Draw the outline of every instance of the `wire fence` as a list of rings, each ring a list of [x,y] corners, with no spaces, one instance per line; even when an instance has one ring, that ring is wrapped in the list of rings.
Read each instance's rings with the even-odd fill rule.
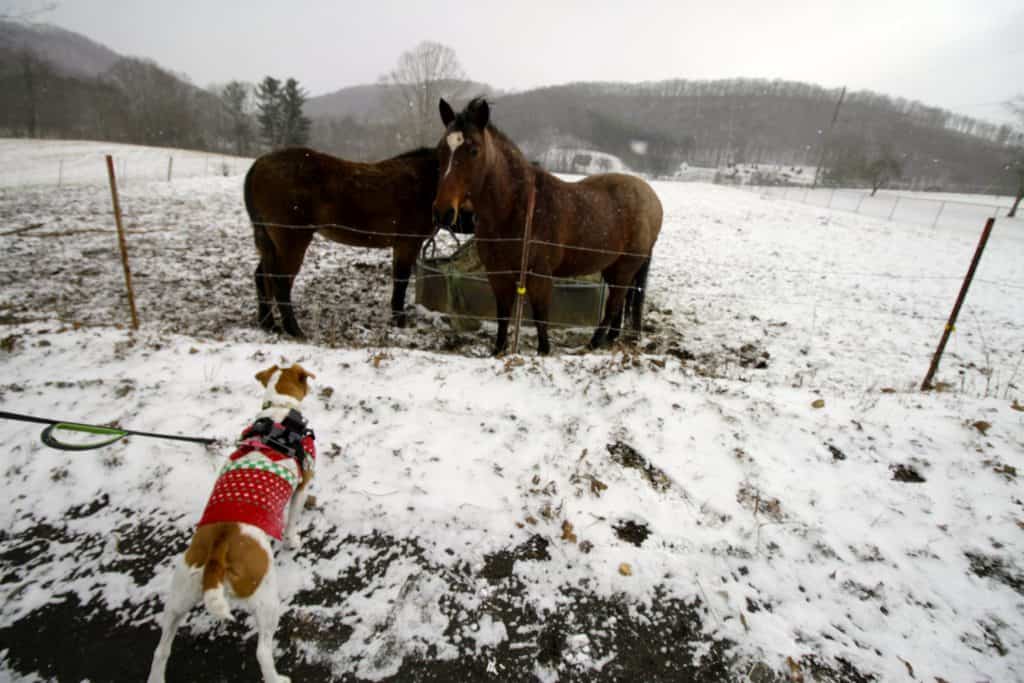
[[[950,227],[974,229],[989,217],[1006,219],[1012,205],[1012,198],[1004,198],[1004,202],[992,196],[966,196],[959,199],[937,198],[895,191],[881,191],[874,193],[867,190],[832,188],[814,188],[803,186],[773,186],[739,185],[735,188],[756,193],[765,198],[793,201],[821,208],[850,212],[885,220],[927,226],[933,228]]]
[[[688,258],[685,250],[668,251],[683,258],[677,263],[660,256],[657,245],[647,296],[652,309],[640,349],[716,362],[709,342],[699,343],[703,328],[728,332],[764,328],[770,332],[757,349],[767,351],[777,344],[795,344],[795,357],[818,363],[817,382],[827,378],[829,358],[852,352],[877,359],[889,359],[922,375],[962,276],[962,272],[833,267],[812,262],[756,264],[766,272],[756,275],[763,288],[729,287],[749,264],[703,256]],[[224,333],[224,317],[240,328],[254,325],[257,299],[251,269],[256,264],[249,223],[233,219],[217,226],[197,226],[189,233],[177,234],[135,223],[129,207],[126,231],[143,322],[160,320],[181,331],[217,336]],[[459,321],[483,326],[481,332],[459,348],[473,355],[487,354],[496,315],[477,311],[417,311],[411,333],[395,332],[386,294],[397,283],[383,255],[361,258],[362,251],[324,243],[298,276],[295,305],[311,341],[331,345],[405,343],[432,329],[434,348],[444,348],[450,324]],[[0,232],[10,245],[20,246],[0,261],[0,282],[6,290],[14,283],[43,280],[54,283],[31,293],[31,305],[0,304],[0,316],[10,320],[46,319],[49,310],[70,323],[101,324],[103,315],[83,314],[82,310],[106,311],[107,321],[120,319],[126,303],[118,278],[112,228],[57,230],[47,222]],[[951,367],[967,368],[974,364],[979,380],[990,383],[980,393],[1015,389],[1024,352],[1024,326],[1012,309],[969,303],[951,349]],[[986,302],[1001,297],[1020,297],[1024,281],[1002,273],[978,276],[974,285]],[[844,191],[826,189],[801,193],[790,198],[837,210],[869,207],[869,197],[847,197]],[[530,240],[529,251],[578,250],[636,259],[647,254],[553,241],[542,236]],[[583,345],[592,331],[592,326],[549,320],[550,327],[567,333],[563,345]],[[303,230],[330,228],[402,239],[424,239],[417,233],[377,233],[334,224],[314,226],[272,226]],[[710,374],[733,377],[750,372],[744,358],[723,359]],[[584,289],[602,287],[598,284],[527,269],[526,279],[545,279]],[[929,220],[941,227],[959,206],[972,203],[949,200],[937,203]],[[451,285],[451,274],[423,270],[400,284],[437,282]],[[892,222],[912,222],[900,208],[910,206],[904,197],[889,197]],[[489,289],[488,274],[461,272],[456,279]],[[723,282],[685,280],[685,270],[719,273]],[[520,237],[474,238],[519,249]],[[520,271],[509,269],[489,274],[519,279]],[[245,256],[232,263],[223,262],[226,250]],[[436,247],[452,249],[456,243],[444,237]],[[530,329],[538,322],[528,313],[522,322]],[[110,258],[96,245],[108,240]],[[981,212],[996,212],[998,205],[981,205]],[[193,241],[199,233],[207,233],[200,248]],[[763,195],[781,199],[787,196],[783,187],[780,193]],[[181,270],[183,258],[197,266]],[[612,288],[635,289],[633,285],[614,284]],[[800,288],[800,282],[815,282],[813,287]],[[38,241],[39,249],[24,246]]]
[[[30,145],[20,140],[0,140],[0,154],[6,162],[0,170],[0,187],[46,187],[57,188],[106,183],[104,157],[112,148],[117,155],[115,168],[120,186],[158,181],[166,182],[194,178],[233,177],[246,173],[253,159],[222,154],[129,145],[100,145],[88,142],[74,143],[63,141],[33,140]]]

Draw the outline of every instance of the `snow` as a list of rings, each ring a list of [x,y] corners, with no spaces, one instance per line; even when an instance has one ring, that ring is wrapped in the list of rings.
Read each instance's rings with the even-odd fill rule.
[[[6,162],[0,173],[0,187],[47,186],[55,188],[66,185],[107,183],[107,173],[104,156],[110,154],[116,158],[115,170],[120,185],[167,179],[169,164],[172,179],[239,175],[247,171],[251,160],[243,158],[182,149],[149,147],[136,145],[85,141],[39,140],[28,144],[18,139],[0,139],[0,158]]]
[[[488,358],[488,330],[448,352],[435,318],[419,308],[416,327],[384,337],[387,285],[376,279],[339,344],[299,344],[254,329],[253,251],[241,201],[241,167],[229,177],[160,178],[167,150],[141,152],[128,163],[138,174],[123,194],[142,330],[126,330],[122,282],[112,244],[104,174],[73,187],[30,189],[58,157],[100,159],[109,145],[1,142],[10,175],[0,178],[0,239],[2,410],[152,431],[233,439],[259,409],[261,390],[253,375],[285,354],[318,375],[303,408],[319,439],[315,505],[300,521],[305,549],[277,552],[282,598],[298,627],[312,619],[352,633],[331,648],[301,638],[279,666],[318,662],[365,680],[386,680],[411,661],[481,657],[501,675],[504,653],[524,651],[532,663],[515,673],[552,681],[595,677],[626,657],[609,637],[626,617],[568,630],[559,660],[533,663],[542,631],[491,609],[516,581],[522,607],[587,624],[585,607],[565,591],[570,586],[595,599],[624,598],[637,624],[662,599],[702,606],[703,628],[673,656],[710,659],[714,643],[730,644],[737,678],[761,663],[782,674],[806,657],[892,680],[977,680],[1006,681],[1024,678],[1024,511],[1016,471],[1024,465],[1024,412],[1020,412],[1024,271],[1022,221],[999,219],[939,374],[948,391],[919,393],[921,380],[982,228],[969,220],[927,225],[802,204],[709,184],[654,183],[666,211],[651,273],[649,330],[638,352],[620,349],[577,356],[574,332],[554,335],[555,355],[517,359]],[[152,633],[173,560],[202,510],[227,446],[215,448],[133,437],[97,452],[64,453],[41,446],[36,425],[0,420],[0,434],[7,446],[0,496],[11,502],[0,511],[0,633],[71,597],[115,611],[123,623]],[[388,254],[356,250],[316,240],[294,296],[309,324],[315,299],[341,295],[320,282],[388,266]],[[514,578],[486,579],[496,556],[540,536],[544,552],[514,561]],[[43,680],[8,648],[0,659],[0,679]],[[208,635],[222,628],[197,609],[184,630]],[[629,521],[650,532],[638,547],[615,531]],[[45,524],[60,530],[37,555],[26,550]],[[139,524],[150,531],[144,543],[131,534]],[[626,466],[630,452],[642,456],[643,467]],[[278,652],[291,641],[282,627]],[[912,470],[924,481],[899,481]]]

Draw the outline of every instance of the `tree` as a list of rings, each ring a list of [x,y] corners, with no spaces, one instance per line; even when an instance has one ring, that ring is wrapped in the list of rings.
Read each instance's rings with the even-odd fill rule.
[[[1016,176],[1017,187],[1013,204],[1007,216],[1015,217],[1019,206],[1024,195],[1024,144],[1012,150],[1010,161],[1005,168]],[[1017,117],[1020,127],[1024,133],[1024,95],[1020,95],[1007,104],[1010,109]]]
[[[871,196],[875,195],[878,189],[885,185],[892,180],[900,178],[902,174],[902,164],[895,156],[890,148],[884,146],[878,158],[870,162],[866,167],[865,171],[872,188]]]
[[[257,117],[260,128],[261,136],[265,144],[272,149],[279,146],[282,140],[281,111],[281,96],[280,81],[270,76],[266,76],[258,86],[255,94],[258,113]]]
[[[307,95],[294,78],[289,78],[282,89],[280,80],[268,76],[257,86],[256,95],[258,118],[262,138],[266,145],[272,148],[288,145],[303,145],[308,143],[311,120],[303,115],[303,106]]]
[[[294,78],[289,78],[286,82],[281,98],[282,142],[286,145],[304,145],[308,143],[311,121],[308,117],[303,115],[303,108],[306,98],[306,93]]]
[[[385,105],[396,118],[405,142],[412,146],[433,146],[441,133],[437,109],[440,97],[451,100],[463,97],[468,87],[467,77],[460,64],[453,49],[435,42],[425,41],[401,55],[395,69],[380,78],[381,82],[389,86],[385,95]]]
[[[235,153],[241,156],[248,155],[252,137],[252,125],[250,115],[250,102],[251,90],[250,86],[239,81],[231,81],[221,89],[219,94],[231,118],[231,133],[235,147]]]
[[[134,142],[151,145],[188,147],[201,145],[202,129],[196,125],[192,87],[150,61],[124,57],[107,72],[107,77],[121,89],[126,99],[127,136]]]

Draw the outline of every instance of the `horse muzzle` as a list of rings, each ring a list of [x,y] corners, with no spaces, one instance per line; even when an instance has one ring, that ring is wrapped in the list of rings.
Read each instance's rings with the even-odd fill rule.
[[[450,229],[455,227],[458,216],[458,212],[454,207],[450,207],[442,211],[435,206],[433,209],[433,221],[434,225]]]

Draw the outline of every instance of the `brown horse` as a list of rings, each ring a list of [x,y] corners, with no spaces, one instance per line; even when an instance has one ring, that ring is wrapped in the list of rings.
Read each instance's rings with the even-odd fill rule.
[[[532,192],[535,203],[529,249],[526,289],[537,329],[539,354],[549,353],[547,323],[553,277],[570,277],[600,272],[610,288],[605,313],[589,344],[594,349],[618,337],[628,298],[634,335],[640,332],[644,291],[652,250],[662,225],[663,209],[653,189],[643,179],[623,174],[600,174],[571,184],[531,165],[512,141],[490,124],[489,104],[477,97],[457,116],[445,99],[440,100],[440,115],[446,130],[437,148],[442,172],[434,205],[435,221],[451,226],[459,217],[459,208],[470,200],[477,218],[476,243],[496,299],[498,331],[494,353],[501,353],[506,347],[508,322],[514,300],[522,256],[522,236]]]
[[[360,163],[343,160],[305,148],[288,148],[261,156],[253,164],[245,178],[244,197],[260,258],[255,274],[258,299],[258,322],[264,329],[275,330],[272,305],[277,305],[285,333],[302,338],[291,299],[291,289],[313,235],[318,232],[329,240],[360,247],[393,249],[393,288],[391,300],[392,321],[399,326],[405,326],[404,302],[408,281],[422,243],[436,231],[430,216],[438,178],[437,151],[424,147],[378,163]],[[472,219],[461,219],[459,232],[472,232]]]

